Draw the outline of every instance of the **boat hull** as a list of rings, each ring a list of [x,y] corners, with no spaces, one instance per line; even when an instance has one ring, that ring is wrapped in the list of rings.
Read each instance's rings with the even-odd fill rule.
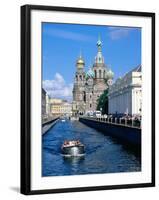
[[[62,154],[65,156],[83,156],[85,152],[84,146],[82,145],[80,146],[75,146],[63,147],[62,150]]]

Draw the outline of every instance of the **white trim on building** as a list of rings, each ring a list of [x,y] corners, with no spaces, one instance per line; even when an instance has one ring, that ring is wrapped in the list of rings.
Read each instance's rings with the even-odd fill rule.
[[[108,97],[109,101],[108,104],[108,108],[109,114],[131,114],[129,115],[141,114],[142,110],[142,77],[141,66],[139,66],[134,69],[126,74],[122,78],[118,78],[115,83],[111,86],[110,85]]]

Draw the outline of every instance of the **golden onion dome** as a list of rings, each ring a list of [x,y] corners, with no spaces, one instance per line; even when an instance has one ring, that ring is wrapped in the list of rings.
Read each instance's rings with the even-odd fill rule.
[[[79,68],[84,66],[85,64],[85,63],[82,57],[81,56],[77,59],[76,64],[78,68],[79,66]]]
[[[84,64],[84,60],[81,58],[80,57],[77,61],[77,64]]]

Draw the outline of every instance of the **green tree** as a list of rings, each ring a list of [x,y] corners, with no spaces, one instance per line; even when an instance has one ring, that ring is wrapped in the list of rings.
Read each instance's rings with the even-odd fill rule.
[[[105,90],[104,90],[103,94],[101,94],[97,101],[97,110],[101,110],[102,112],[102,114],[108,114],[108,89],[107,89]]]

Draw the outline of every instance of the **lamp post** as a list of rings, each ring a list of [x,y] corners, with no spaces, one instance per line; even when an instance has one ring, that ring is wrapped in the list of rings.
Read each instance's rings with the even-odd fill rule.
[[[101,121],[102,119],[102,108],[100,108],[101,114]]]

